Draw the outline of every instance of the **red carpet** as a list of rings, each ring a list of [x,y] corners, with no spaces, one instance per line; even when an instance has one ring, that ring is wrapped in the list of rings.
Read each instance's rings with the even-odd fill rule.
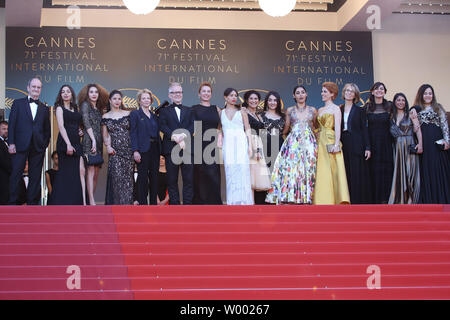
[[[234,299],[450,299],[450,205],[387,206],[191,206],[135,207],[131,206],[65,207],[0,207],[0,299]],[[67,268],[72,265],[79,266],[81,289],[69,289]],[[380,268],[380,289],[369,289],[367,268],[374,265]]]

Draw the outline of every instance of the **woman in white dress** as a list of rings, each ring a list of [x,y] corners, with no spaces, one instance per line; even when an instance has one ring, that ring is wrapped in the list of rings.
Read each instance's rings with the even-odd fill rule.
[[[226,193],[227,205],[253,205],[254,203],[250,177],[249,157],[252,151],[251,144],[251,130],[248,120],[248,115],[240,110],[240,107],[236,105],[238,98],[238,94],[237,89],[229,88],[224,91],[224,96],[226,103],[225,109],[221,111],[221,123],[223,134],[223,148],[222,146],[226,183]]]

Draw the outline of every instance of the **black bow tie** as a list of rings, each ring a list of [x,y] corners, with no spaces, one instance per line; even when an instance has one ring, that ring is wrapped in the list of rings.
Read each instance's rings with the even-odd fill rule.
[[[34,103],[39,104],[39,100],[37,100],[39,99],[35,100],[30,97],[29,99],[29,103]]]

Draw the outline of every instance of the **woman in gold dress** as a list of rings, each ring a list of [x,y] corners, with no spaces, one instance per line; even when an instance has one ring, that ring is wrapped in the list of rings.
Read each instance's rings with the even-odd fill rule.
[[[344,204],[350,204],[350,199],[342,150],[342,146],[340,142],[341,128],[341,121],[342,115],[339,107],[332,102],[338,96],[338,86],[332,82],[325,82],[322,86],[322,100],[326,105],[319,109],[317,119],[319,124],[318,151],[316,182],[313,204],[325,205]]]

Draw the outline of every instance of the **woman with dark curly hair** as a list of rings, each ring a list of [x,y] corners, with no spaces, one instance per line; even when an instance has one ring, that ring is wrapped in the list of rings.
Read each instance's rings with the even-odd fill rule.
[[[80,91],[78,98],[78,102],[80,106],[80,111],[83,121],[83,139],[82,143],[84,156],[94,156],[98,154],[102,156],[103,146],[103,141],[101,131],[101,121],[104,110],[108,102],[108,91],[98,84],[89,84]],[[91,164],[88,162],[86,163],[87,171],[86,182],[88,194],[89,202],[90,205],[95,205],[94,195],[97,183],[98,176],[101,164]]]

